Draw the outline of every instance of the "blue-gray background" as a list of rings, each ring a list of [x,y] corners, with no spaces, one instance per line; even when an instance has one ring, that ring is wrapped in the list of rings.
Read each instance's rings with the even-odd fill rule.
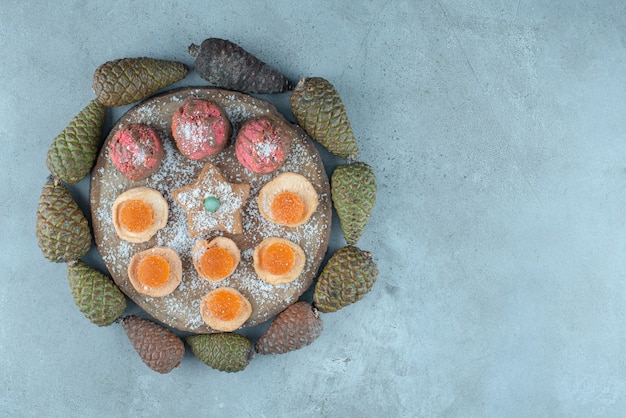
[[[0,7],[0,164],[1,169],[0,412],[2,416],[228,416],[238,417],[383,416],[620,416],[626,409],[626,7],[623,1],[463,1],[459,0],[381,1],[312,2],[69,1],[62,2],[4,1]],[[342,96],[361,147],[362,159],[374,166],[379,182],[378,204],[360,246],[373,252],[381,271],[377,285],[363,301],[335,314],[324,315],[325,331],[312,346],[283,356],[257,356],[244,372],[232,375],[211,370],[188,353],[181,367],[165,377],[149,370],[138,358],[119,325],[101,329],[88,322],[73,304],[63,266],[46,262],[38,249],[34,233],[36,203],[47,172],[44,162],[49,143],[92,98],[91,76],[101,62],[126,56],[149,56],[193,63],[186,47],[212,36],[233,40],[295,80],[303,76],[321,76],[331,80]],[[331,247],[343,246],[341,234],[333,234]],[[184,83],[204,83],[193,74]]]

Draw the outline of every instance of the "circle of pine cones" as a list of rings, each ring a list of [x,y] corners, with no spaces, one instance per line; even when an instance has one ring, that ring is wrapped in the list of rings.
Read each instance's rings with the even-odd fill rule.
[[[347,245],[331,255],[314,285],[312,303],[304,300],[296,302],[279,314],[254,345],[247,337],[234,332],[192,335],[183,340],[168,328],[151,320],[133,315],[123,316],[126,306],[126,298],[110,277],[80,260],[90,250],[92,238],[87,219],[71,195],[67,184],[77,183],[90,173],[102,143],[106,108],[139,102],[185,78],[190,69],[180,62],[143,57],[118,59],[103,64],[94,71],[93,83],[94,99],[72,119],[65,129],[53,140],[47,154],[46,163],[51,174],[41,190],[36,217],[36,234],[42,254],[51,262],[66,263],[68,280],[75,303],[87,319],[99,326],[121,325],[139,356],[148,367],[159,373],[168,373],[179,366],[185,353],[185,341],[197,358],[214,369],[227,372],[244,370],[255,354],[281,354],[300,349],[310,344],[322,334],[323,326],[321,313],[334,312],[360,300],[369,292],[378,275],[378,269],[370,253],[355,246],[371,216],[376,200],[376,179],[372,168],[364,162],[358,162],[359,150],[343,104],[338,93],[330,82],[320,77],[302,78],[295,86],[280,72],[228,40],[208,38],[199,45],[190,45],[189,52],[195,59],[194,67],[199,76],[215,87],[260,94],[281,93],[291,90],[290,106],[298,124],[316,141],[327,150],[345,161],[334,170],[331,176],[331,197]]]

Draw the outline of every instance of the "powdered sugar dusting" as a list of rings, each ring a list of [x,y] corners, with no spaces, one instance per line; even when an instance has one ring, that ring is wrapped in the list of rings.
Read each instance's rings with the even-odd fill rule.
[[[281,145],[278,141],[263,141],[256,144],[256,151],[259,157],[264,159],[268,159],[274,156],[279,149]]]

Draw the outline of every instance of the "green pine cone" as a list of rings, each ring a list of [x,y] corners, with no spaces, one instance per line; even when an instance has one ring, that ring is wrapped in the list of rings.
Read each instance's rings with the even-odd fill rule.
[[[371,167],[364,163],[360,162],[348,165],[338,166],[331,176],[331,195],[335,209],[339,218],[341,227],[346,241],[349,245],[355,245],[362,235],[375,205],[377,188],[375,175]]]
[[[53,262],[66,262],[79,259],[87,253],[91,246],[91,233],[87,220],[65,186],[51,176],[43,187],[38,204],[36,223],[36,234],[39,246],[46,258]]]
[[[72,295],[76,304],[84,315],[93,323],[99,326],[109,326],[123,313],[126,308],[126,300],[124,295],[111,279],[105,275],[87,265],[83,261],[78,261],[74,263],[68,263],[67,269],[67,273]]]
[[[125,58],[107,62],[96,69],[93,79],[93,89],[99,101],[106,106],[112,107],[125,105],[145,99],[159,90],[185,78],[189,68],[180,62],[141,57],[139,58]]]
[[[313,299],[316,308],[323,313],[334,312],[360,300],[370,291],[378,276],[378,270],[369,252],[365,252],[354,246],[347,246],[338,250],[330,259],[324,268],[318,279],[314,289]]]
[[[302,78],[294,89],[291,96],[290,105],[293,113],[298,122],[307,133],[330,152],[348,161],[354,161],[358,158],[359,152],[356,140],[354,136],[341,98],[330,82],[320,77]]]
[[[219,333],[215,334],[201,334],[188,337],[186,340],[195,356],[209,366],[220,371],[231,372],[236,372],[244,370],[254,356],[254,351],[251,342],[245,337],[239,334],[233,333]]]
[[[106,111],[106,107],[96,100],[92,100],[70,123],[54,140],[48,151],[46,163],[52,174],[65,182],[73,184],[84,178],[90,171],[95,161],[98,150],[102,142],[101,135]]]

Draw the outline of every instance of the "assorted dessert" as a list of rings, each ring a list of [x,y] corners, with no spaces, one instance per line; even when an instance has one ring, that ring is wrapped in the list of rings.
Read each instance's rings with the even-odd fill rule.
[[[193,264],[199,276],[204,279],[211,282],[219,282],[230,276],[235,270],[241,259],[241,253],[236,243],[231,239],[219,235],[210,241],[202,239],[197,242],[193,248],[192,253]]]
[[[237,158],[241,164],[249,170],[255,173],[269,173],[274,171],[281,167],[289,154],[291,143],[288,135],[284,131],[288,129],[283,122],[276,118],[266,117],[262,117],[246,121],[241,127],[236,137],[235,147]]]
[[[241,234],[243,230],[243,222],[241,210],[250,193],[250,185],[231,183],[225,179],[220,170],[208,161],[196,180],[191,184],[178,188],[172,192],[173,199],[182,207],[187,214],[189,232],[192,237],[215,230],[219,230],[233,234]]]
[[[172,135],[181,154],[193,160],[201,160],[218,153],[225,148],[232,134],[232,127],[223,109],[216,102],[190,97],[175,112],[172,119]]]
[[[142,180],[157,172],[164,157],[164,151],[162,142],[159,136],[154,129],[149,126],[142,124],[131,124],[117,131],[108,145],[109,150],[108,155],[112,162],[124,176],[132,180]]]
[[[141,186],[130,189],[120,194],[115,200],[112,206],[112,222],[118,236],[123,240],[134,243],[142,243],[149,240],[161,229],[167,224],[168,214],[168,203],[159,191],[151,188]]]
[[[170,248],[166,247],[154,247],[140,252],[133,255],[128,266],[128,275],[130,282],[137,292],[154,297],[162,297],[170,294],[179,286],[182,280],[182,262],[178,254]]]
[[[204,321],[212,328],[219,331],[229,332],[237,329],[243,325],[250,316],[252,309],[248,300],[236,289],[229,287],[220,287],[204,295],[201,304],[201,315]]]
[[[283,75],[230,41],[212,38],[189,48],[198,74],[213,86],[179,89],[152,96],[188,75],[188,68],[182,63],[144,58],[126,58],[104,63],[94,73],[93,88],[96,96],[52,143],[46,159],[51,175],[42,192],[37,213],[37,239],[44,256],[51,261],[67,263],[71,292],[81,312],[99,327],[120,322],[144,363],[157,372],[166,373],[179,365],[184,354],[184,341],[166,327],[195,334],[185,339],[192,352],[208,366],[227,372],[242,371],[255,354],[280,354],[310,345],[322,332],[321,312],[334,312],[363,298],[377,279],[378,271],[370,253],[356,247],[376,203],[376,183],[372,167],[358,160],[358,147],[339,95],[328,81],[321,78],[303,78],[292,90],[290,104],[299,126],[289,123],[271,104],[247,94],[288,92],[293,85]],[[80,261],[91,247],[92,235],[84,215],[71,196],[67,187],[91,173],[91,204],[94,242],[112,278]],[[330,257],[321,274],[317,274],[327,251],[334,206],[347,244]],[[106,108],[140,102],[117,122],[103,143],[101,139]],[[311,138],[347,162],[334,170],[330,180]],[[273,319],[272,324],[255,344],[237,331]],[[128,296],[155,320],[123,314]],[[300,300],[305,291],[313,286],[313,301]]]
[[[283,172],[267,183],[260,191],[257,200],[260,213],[265,219],[276,224],[291,227],[296,227],[302,225],[308,221],[318,207],[318,199],[316,191],[310,181],[303,176],[296,173],[287,172]]]
[[[254,268],[259,277],[264,281],[273,285],[291,282],[297,278],[303,271],[306,259],[304,252],[298,245],[286,239],[272,237],[264,240],[255,248],[253,257],[254,261]]]

